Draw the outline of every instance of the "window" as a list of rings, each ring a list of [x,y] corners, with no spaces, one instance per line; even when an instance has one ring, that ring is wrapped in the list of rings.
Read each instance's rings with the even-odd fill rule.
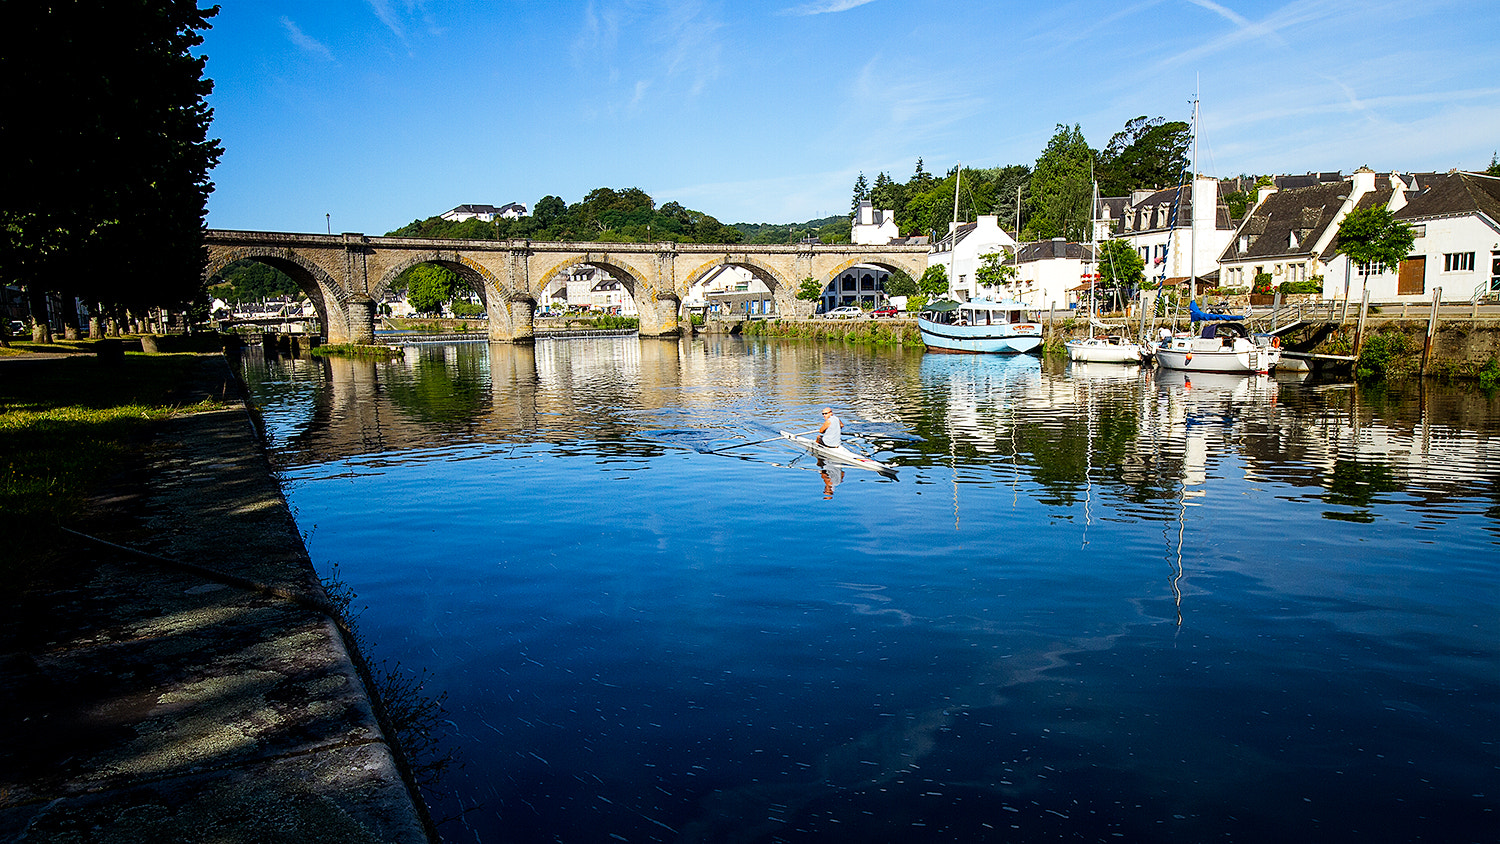
[[[1491,291],[1495,291],[1500,292],[1500,251],[1492,252],[1492,264],[1490,286]]]
[[[1444,258],[1444,272],[1472,272],[1474,268],[1475,252],[1465,253],[1445,253]]]
[[[1383,274],[1387,271],[1384,264],[1380,262],[1370,262],[1368,263],[1363,263],[1359,265],[1360,271],[1364,276],[1370,276]]]

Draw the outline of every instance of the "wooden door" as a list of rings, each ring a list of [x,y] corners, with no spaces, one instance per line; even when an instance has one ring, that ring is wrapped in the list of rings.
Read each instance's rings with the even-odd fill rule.
[[[1425,293],[1425,256],[1414,256],[1403,260],[1400,266],[1397,291],[1398,295],[1421,295]]]

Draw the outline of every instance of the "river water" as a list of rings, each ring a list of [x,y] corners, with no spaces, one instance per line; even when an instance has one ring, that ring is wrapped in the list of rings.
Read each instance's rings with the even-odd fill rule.
[[[1381,391],[1266,377],[1194,377],[1025,357],[947,356],[800,341],[596,339],[539,341],[534,348],[479,343],[415,346],[393,363],[245,358],[245,374],[266,421],[278,470],[316,565],[352,588],[370,653],[444,700],[442,745],[461,756],[431,801],[447,841],[1146,841],[1493,842],[1500,839],[1500,403],[1477,389],[1410,385]],[[822,405],[833,406],[860,447],[898,468],[898,479],[818,462],[767,437],[817,426]]]

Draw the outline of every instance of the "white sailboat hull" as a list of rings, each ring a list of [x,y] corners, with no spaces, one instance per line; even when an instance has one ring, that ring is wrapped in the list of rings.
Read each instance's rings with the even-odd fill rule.
[[[1189,372],[1254,374],[1271,372],[1280,361],[1280,349],[1270,346],[1261,346],[1243,338],[1235,338],[1230,342],[1215,338],[1176,337],[1155,347],[1155,357],[1159,366],[1165,369]]]
[[[1082,362],[1117,363],[1139,364],[1143,359],[1143,349],[1140,344],[1125,340],[1105,338],[1085,338],[1068,341],[1065,345],[1071,360]]]

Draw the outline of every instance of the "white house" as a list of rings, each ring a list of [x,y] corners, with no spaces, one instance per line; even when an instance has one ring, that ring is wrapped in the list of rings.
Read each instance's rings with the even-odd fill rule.
[[[826,285],[819,301],[818,311],[825,312],[839,306],[860,306],[875,307],[885,296],[885,284],[889,277],[889,271],[874,265],[860,264],[846,269]]]
[[[1079,293],[1087,283],[1084,272],[1092,272],[1092,253],[1088,245],[1068,242],[1061,237],[1050,240],[1022,244],[1009,263],[1017,268],[1017,277],[1012,281],[996,289],[996,297],[1017,300],[1038,311],[1045,311],[1053,308],[1066,309],[1079,302]]]
[[[885,245],[900,237],[893,210],[874,210],[869,200],[861,200],[851,227],[851,243],[858,245]]]
[[[1113,227],[1114,237],[1128,241],[1143,259],[1145,280],[1159,284],[1170,278],[1185,278],[1190,275],[1203,276],[1219,269],[1218,261],[1233,235],[1235,228],[1227,206],[1221,202],[1219,180],[1198,176],[1190,184],[1154,191],[1135,191],[1119,213],[1118,223]],[[1095,214],[1098,229],[1117,222],[1110,218],[1115,204],[1101,199],[1101,208]],[[1103,240],[1109,235],[1101,234],[1098,239]]]
[[[484,222],[492,222],[497,218],[512,219],[527,215],[528,210],[526,205],[519,203],[510,203],[504,206],[498,207],[492,205],[478,204],[461,205],[441,214],[442,219],[458,222],[476,218]]]
[[[951,223],[948,235],[933,244],[928,255],[928,266],[941,265],[947,273],[949,281],[949,295],[959,301],[966,301],[973,297],[998,295],[998,290],[978,284],[975,272],[982,263],[982,256],[988,254],[1014,254],[1017,241],[999,227],[996,215],[980,215],[974,223]]]
[[[1372,301],[1393,302],[1417,300],[1430,302],[1434,288],[1441,288],[1443,301],[1465,301],[1500,292],[1500,178],[1472,172],[1452,172],[1411,177],[1415,183],[1405,205],[1394,216],[1411,226],[1416,237],[1409,257],[1402,262],[1398,273],[1373,277],[1369,283]]]
[[[1396,213],[1406,204],[1410,185],[1394,172],[1381,180],[1373,170],[1363,167],[1346,180],[1283,190],[1261,188],[1255,206],[1246,216],[1219,257],[1221,287],[1251,289],[1257,274],[1271,274],[1273,286],[1322,277],[1322,298],[1340,299],[1347,295],[1358,301],[1360,269],[1349,267],[1346,258],[1336,254],[1338,224],[1354,209],[1382,206]],[[1394,269],[1376,268],[1369,280],[1375,286],[1383,275],[1390,275],[1389,284],[1395,285]]]
[[[554,294],[550,303],[554,307],[561,305],[633,317],[638,313],[633,298],[621,282],[608,273],[593,266],[580,264],[568,268],[566,275],[565,295],[560,298]]]

